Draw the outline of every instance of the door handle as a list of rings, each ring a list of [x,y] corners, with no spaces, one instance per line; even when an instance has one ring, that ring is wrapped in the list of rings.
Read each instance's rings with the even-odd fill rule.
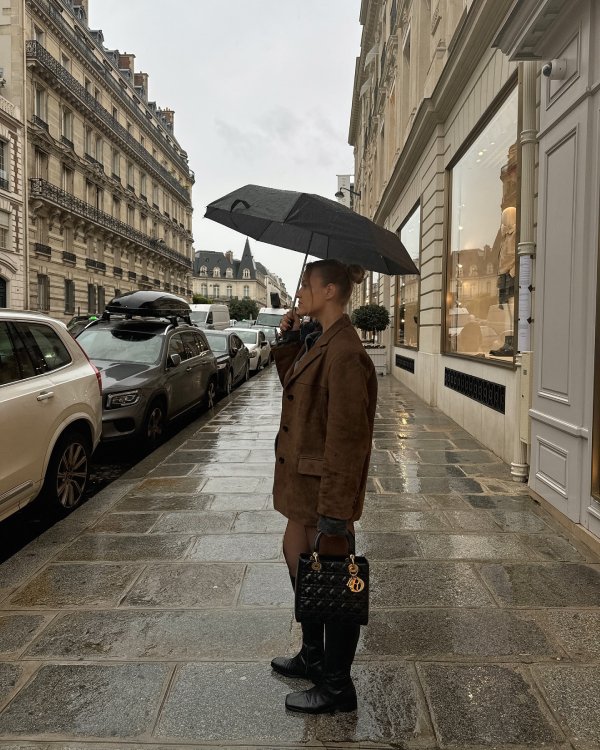
[[[186,372],[192,372],[193,368],[190,366],[189,366],[186,368]]]
[[[41,392],[37,397],[37,401],[40,402],[48,400],[54,397],[54,392],[50,391],[44,391],[46,392]]]

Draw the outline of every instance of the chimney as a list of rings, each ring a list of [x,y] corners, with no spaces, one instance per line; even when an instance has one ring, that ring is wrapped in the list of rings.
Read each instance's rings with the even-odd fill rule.
[[[233,262],[233,251],[230,250],[225,252],[225,256],[230,264],[234,263]]]
[[[149,77],[147,73],[139,72],[134,74],[134,85],[136,89],[139,89],[139,93],[143,101],[147,103],[148,99],[148,85]]]
[[[134,71],[134,65],[135,55],[128,53],[119,54],[118,66],[120,70],[127,70],[133,77]]]
[[[172,132],[174,128],[174,118],[175,112],[170,109],[163,109],[159,111],[163,120],[167,126],[170,131]]]

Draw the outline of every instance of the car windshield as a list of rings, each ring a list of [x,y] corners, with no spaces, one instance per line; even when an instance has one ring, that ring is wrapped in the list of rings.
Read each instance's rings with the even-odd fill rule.
[[[277,314],[259,313],[257,320],[257,324],[260,325],[279,327],[283,316],[283,314]]]
[[[205,323],[207,319],[208,311],[191,311],[190,316],[191,321],[196,324]]]
[[[228,351],[227,344],[227,337],[213,334],[207,331],[205,334],[208,341],[210,347],[213,352],[218,353],[224,353]]]
[[[155,332],[143,332],[132,330],[128,330],[91,328],[83,331],[77,340],[81,345],[90,359],[95,360],[107,360],[151,365],[159,362],[163,340],[162,336]]]
[[[241,330],[237,330],[236,333],[242,341],[246,344],[257,344],[257,333],[253,331]]]

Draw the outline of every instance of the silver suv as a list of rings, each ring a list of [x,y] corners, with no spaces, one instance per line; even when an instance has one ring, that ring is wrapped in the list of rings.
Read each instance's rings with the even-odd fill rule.
[[[67,511],[77,506],[83,498],[89,475],[90,456],[100,440],[102,411],[100,376],[63,324],[42,314],[4,310],[0,310],[0,412],[2,416],[0,434],[0,520],[15,512],[36,498],[41,493],[60,510]]]

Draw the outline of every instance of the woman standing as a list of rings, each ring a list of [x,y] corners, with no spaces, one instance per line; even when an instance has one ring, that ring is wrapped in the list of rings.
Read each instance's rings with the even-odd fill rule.
[[[346,533],[354,531],[353,522],[361,517],[369,465],[377,394],[377,382],[375,370],[344,310],[355,284],[364,279],[364,270],[357,266],[347,266],[331,259],[307,264],[298,295],[298,312],[290,311],[282,321],[283,340],[273,353],[283,388],[281,424],[276,441],[276,461],[273,494],[275,508],[289,519],[282,544],[293,587],[299,554],[311,552],[317,529],[325,534],[319,552],[328,555],[344,555],[347,551]],[[356,710],[356,692],[350,675],[361,626],[335,623],[319,624],[303,623],[302,627],[303,641],[301,651],[292,658],[278,657],[271,662],[273,669],[284,675],[312,680],[316,687],[286,696],[286,708],[296,711],[314,713]],[[300,340],[300,317],[306,314],[319,321],[322,331],[317,330]]]

